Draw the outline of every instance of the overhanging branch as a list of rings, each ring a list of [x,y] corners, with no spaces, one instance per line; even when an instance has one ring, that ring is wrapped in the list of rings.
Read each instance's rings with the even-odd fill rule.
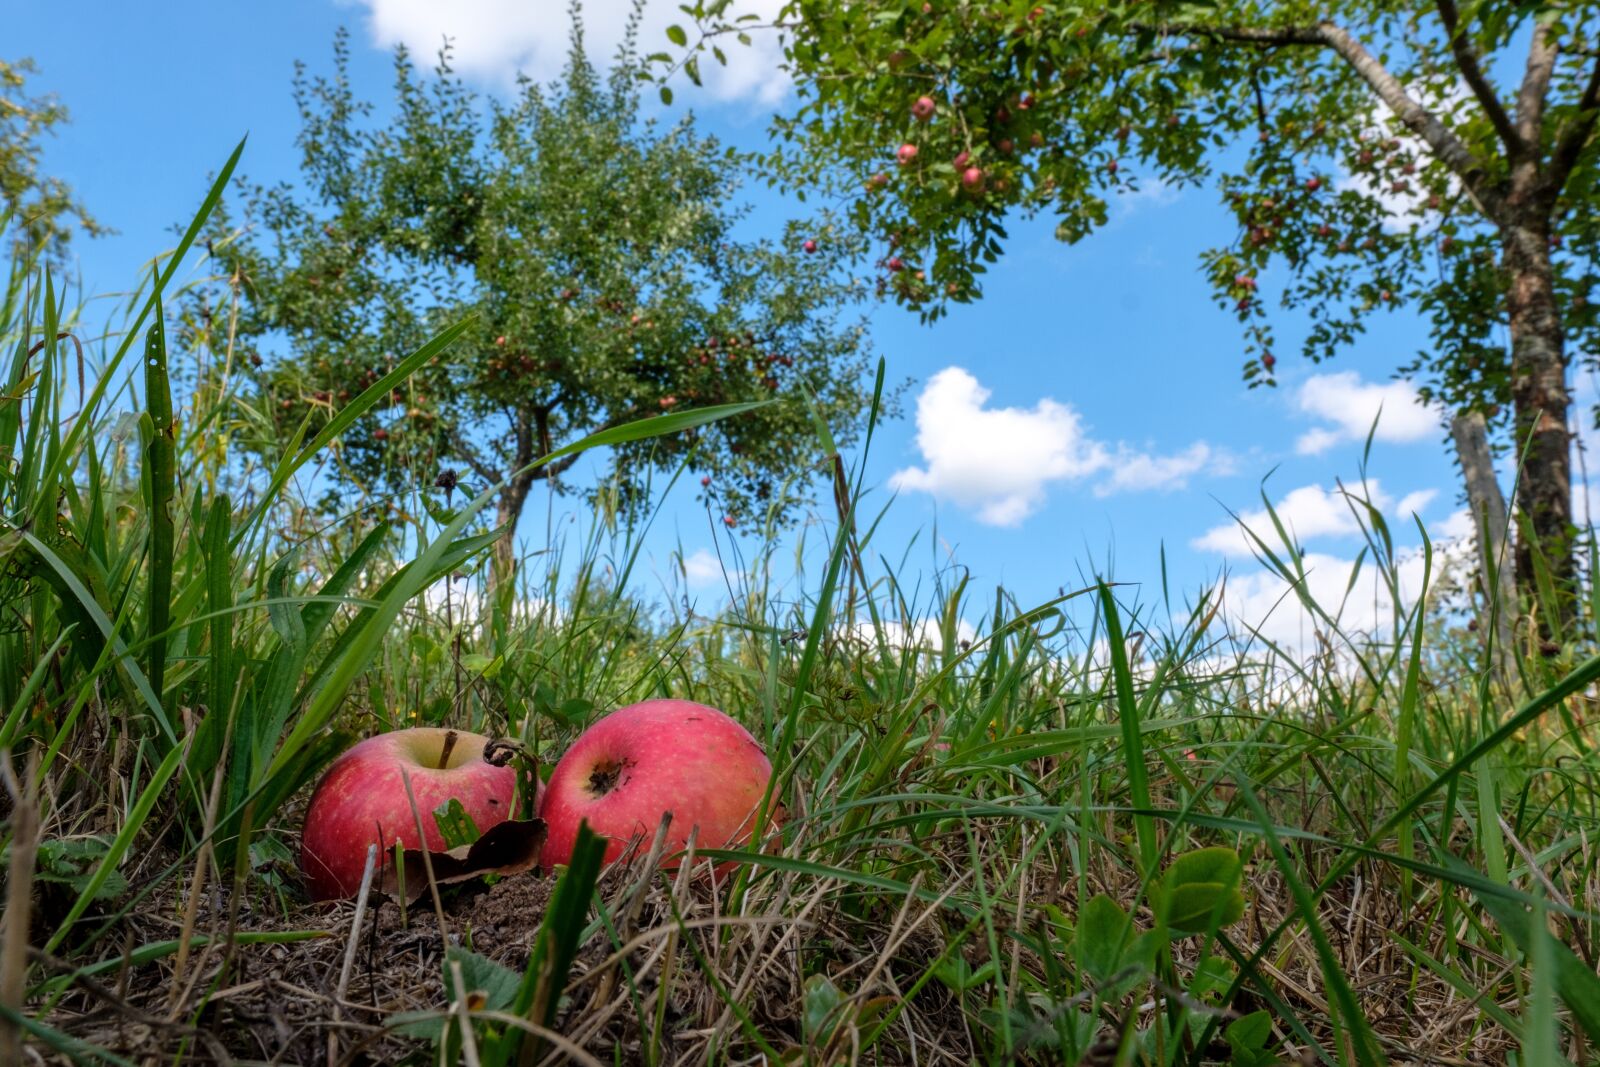
[[[1556,136],[1556,142],[1546,174],[1546,195],[1552,199],[1559,194],[1593,132],[1600,114],[1600,53],[1597,53],[1590,78],[1578,102],[1576,110],[1562,125]]]
[[[1518,132],[1505,108],[1482,71],[1477,55],[1466,34],[1459,26],[1459,16],[1454,0],[1437,0],[1437,6],[1448,35],[1451,48],[1463,77],[1485,111],[1510,156],[1514,158],[1529,150],[1529,145]]]

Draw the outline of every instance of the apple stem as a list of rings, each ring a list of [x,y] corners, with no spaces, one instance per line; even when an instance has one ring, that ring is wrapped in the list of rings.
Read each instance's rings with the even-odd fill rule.
[[[454,729],[446,731],[436,769],[445,769],[448,765],[449,759],[458,738],[458,733]]]

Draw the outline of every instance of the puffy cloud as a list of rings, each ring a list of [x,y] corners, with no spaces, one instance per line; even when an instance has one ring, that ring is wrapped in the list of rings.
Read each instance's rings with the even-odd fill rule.
[[[457,71],[476,80],[509,88],[520,73],[542,82],[558,76],[569,52],[569,24],[564,4],[514,0],[355,0],[367,13],[367,28],[374,43],[384,47],[403,43],[420,63],[431,63],[447,35],[453,42],[452,63]],[[752,34],[752,44],[727,46],[728,65],[724,68],[709,60],[703,66],[705,91],[718,100],[770,105],[784,98],[791,82],[781,69],[781,45],[775,32]],[[590,0],[582,10],[586,51],[597,64],[609,62],[622,40],[633,6],[630,0]],[[672,22],[686,22],[676,3],[655,0],[647,4],[637,38],[641,53],[670,50],[664,31]],[[780,0],[738,0],[731,14],[758,14],[758,24],[770,24],[781,5]]]
[[[685,581],[689,587],[703,587],[720,584],[724,577],[724,567],[715,554],[704,547],[681,559]]]
[[[884,618],[877,627],[870,618],[858,620],[849,627],[848,632],[857,639],[869,645],[876,645],[880,636],[890,649],[908,649],[917,648],[929,650],[942,650],[943,639],[940,620],[933,618],[920,618],[909,625],[898,619]],[[975,627],[965,619],[957,619],[954,635],[958,643],[971,643],[978,637]]]
[[[1042,398],[1031,408],[987,406],[992,392],[962,367],[949,367],[932,376],[918,397],[916,442],[925,466],[902,469],[892,476],[890,485],[900,491],[923,491],[971,511],[985,524],[1015,527],[1042,505],[1048,484],[1102,478],[1095,491],[1102,495],[1123,491],[1181,488],[1190,476],[1207,467],[1231,469],[1231,463],[1202,442],[1174,456],[1152,456],[1122,445],[1112,447],[1088,435],[1076,410],[1050,398]]]
[[[1166,456],[1144,454],[1125,448],[1120,449],[1106,479],[1096,486],[1095,495],[1104,496],[1123,491],[1167,490],[1186,487],[1189,477],[1202,471],[1215,475],[1231,474],[1236,466],[1231,456],[1202,441],[1195,443],[1181,452]]]
[[[1434,436],[1439,432],[1440,416],[1436,410],[1421,403],[1416,388],[1409,382],[1366,383],[1356,371],[1311,376],[1301,385],[1296,394],[1297,407],[1302,411],[1334,426],[1313,428],[1297,440],[1297,451],[1302,454],[1320,454],[1339,442],[1364,441],[1377,418],[1376,440],[1394,443],[1408,443]]]
[[[1299,544],[1326,537],[1346,537],[1358,535],[1365,517],[1361,491],[1335,489],[1309,485],[1294,489],[1276,503],[1273,508],[1284,527]],[[1247,528],[1273,549],[1280,547],[1280,540],[1267,509],[1263,508],[1240,513],[1237,521],[1215,526],[1191,543],[1196,549],[1240,557],[1253,556],[1256,545],[1255,540],[1246,533]],[[1411,514],[1421,512],[1437,494],[1430,489],[1409,493],[1396,501],[1374,480],[1365,484],[1365,497],[1393,523],[1397,520],[1408,521]]]

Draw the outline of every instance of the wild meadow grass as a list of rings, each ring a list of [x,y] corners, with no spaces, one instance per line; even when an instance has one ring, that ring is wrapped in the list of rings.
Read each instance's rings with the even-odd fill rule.
[[[1516,648],[1493,650],[1471,604],[1406,600],[1386,519],[1353,495],[1369,539],[1368,563],[1403,607],[1373,633],[1344,632],[1335,606],[1305,603],[1318,639],[1309,651],[1276,647],[1218,610],[1221,590],[1139,589],[1093,573],[1044,605],[977,593],[956,568],[928,571],[906,562],[918,547],[879,544],[873,494],[819,425],[815,463],[826,491],[794,554],[769,537],[728,569],[725,605],[709,616],[648,592],[641,547],[650,517],[597,509],[585,528],[522,560],[517,584],[488,585],[490,487],[445,494],[420,475],[413,499],[356,498],[340,516],[312,510],[302,489],[338,461],[339,433],[451,345],[449,328],[312,433],[278,441],[231,378],[225,308],[208,324],[174,322],[182,262],[233,161],[180,244],[130,297],[114,330],[89,325],[37,263],[13,264],[0,311],[7,354],[0,398],[0,731],[7,900],[0,954],[0,1062],[936,1063],[1153,1064],[1594,1063],[1600,1035],[1600,877],[1593,616],[1556,635],[1518,621]],[[525,874],[403,908],[308,905],[292,862],[308,784],[356,736],[420,722],[521,739],[548,766],[583,726],[612,707],[665,694],[709,702],[741,718],[772,755],[774,833],[749,849],[695,854],[737,870],[723,882],[634,863],[603,872],[584,848],[557,880]],[[576,445],[600,448],[740,415],[725,409],[652,418]],[[1259,555],[1303,594],[1304,562],[1283,530]]]

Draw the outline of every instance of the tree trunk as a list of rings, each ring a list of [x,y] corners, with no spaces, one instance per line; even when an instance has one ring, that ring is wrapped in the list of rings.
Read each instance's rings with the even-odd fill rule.
[[[1494,471],[1492,455],[1489,449],[1485,419],[1481,412],[1475,411],[1455,417],[1450,426],[1461,465],[1478,547],[1480,587],[1488,607],[1483,617],[1494,619],[1495,663],[1508,683],[1511,676],[1513,632],[1512,618],[1519,613],[1519,604],[1506,544],[1507,522],[1506,504]]]
[[[1556,304],[1547,230],[1542,217],[1503,230],[1503,261],[1509,280],[1507,313],[1511,338],[1515,441],[1521,463],[1517,495],[1519,511],[1516,573],[1519,587],[1529,594],[1537,592],[1535,557],[1541,558],[1555,587],[1557,603],[1542,605],[1542,615],[1553,615],[1557,623],[1570,618],[1574,605],[1574,546],[1571,504],[1571,453],[1568,420],[1570,398],[1565,378],[1564,335]]]
[[[514,580],[516,567],[515,546],[516,529],[525,506],[534,479],[529,473],[514,478],[501,492],[497,502],[497,525],[504,528],[504,532],[493,548],[491,559],[490,584],[491,592],[499,588],[503,582]]]

